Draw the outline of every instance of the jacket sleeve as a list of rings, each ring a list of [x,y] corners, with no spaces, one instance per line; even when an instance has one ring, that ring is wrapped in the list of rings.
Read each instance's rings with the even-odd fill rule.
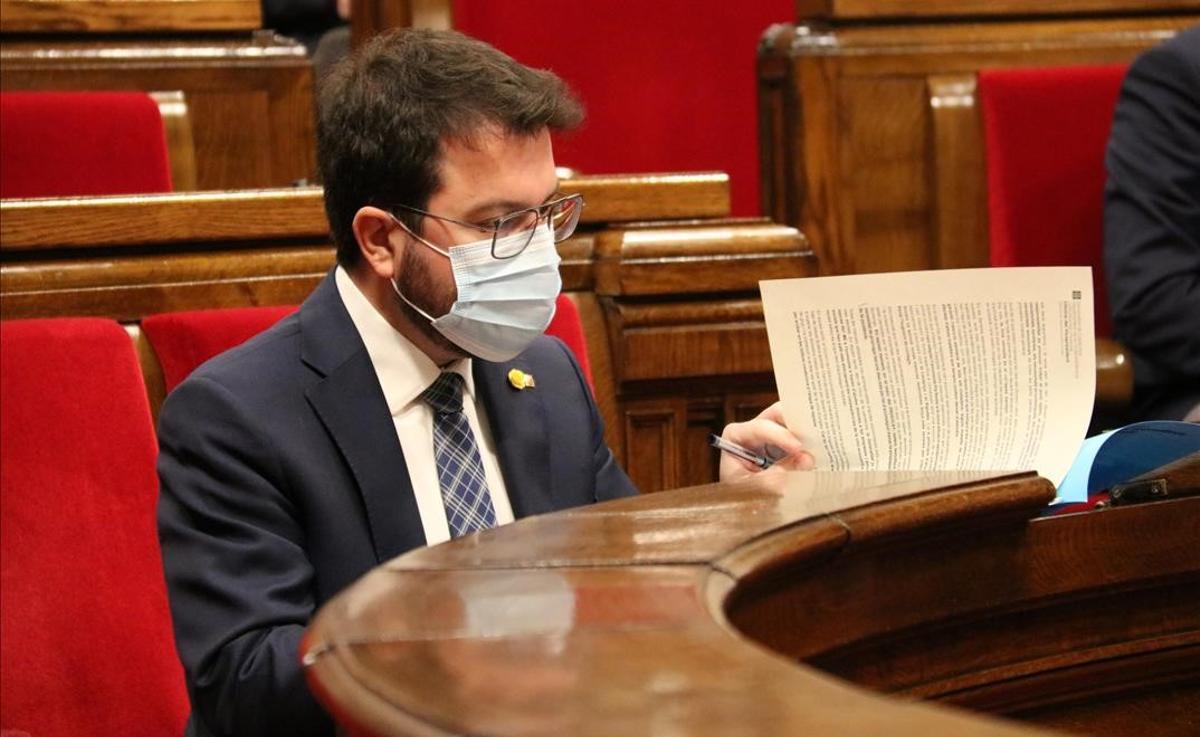
[[[1200,29],[1194,29],[1173,41],[1142,54],[1129,69],[1117,106],[1106,159],[1108,174],[1105,209],[1105,270],[1117,338],[1168,377],[1200,377],[1200,53],[1187,50],[1189,44],[1200,45]]]
[[[313,570],[305,552],[298,514],[287,494],[279,457],[268,438],[227,389],[210,379],[194,377],[179,387],[164,404],[160,424],[158,525],[177,643],[193,708],[192,720],[200,723],[199,732],[217,735],[302,735],[333,734],[332,722],[315,701],[305,683],[298,653],[303,631],[314,611]]]

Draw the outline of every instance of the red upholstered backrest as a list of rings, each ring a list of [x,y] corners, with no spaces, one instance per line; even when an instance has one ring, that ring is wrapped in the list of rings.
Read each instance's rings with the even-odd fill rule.
[[[167,313],[148,316],[142,320],[141,326],[155,351],[163,371],[165,391],[170,392],[196,368],[209,359],[248,340],[296,310],[297,306],[268,306],[264,307],[233,308]]]
[[[169,192],[172,188],[168,153],[163,126],[157,103],[143,92],[3,92],[0,99],[0,197],[7,198]]]
[[[1112,335],[1102,269],[1104,154],[1125,65],[1028,69],[997,69],[980,71],[978,85],[985,130],[988,173],[991,263],[995,266],[1036,265],[1092,265],[1095,290],[1096,333],[1101,336]]]
[[[157,487],[155,471],[156,442],[141,374],[129,335],[113,321],[97,319],[0,321],[0,585],[3,602],[0,612],[0,727],[42,737],[73,737],[77,735],[180,735],[188,709],[182,671],[174,647],[155,522]]]
[[[721,170],[730,174],[733,215],[754,215],[760,212],[759,196],[756,57],[758,41],[769,25],[795,20],[795,0],[759,0],[739,3],[726,0],[657,0],[650,2],[531,0],[500,2],[493,0],[453,0],[454,28],[490,43],[531,67],[551,69],[569,83],[587,107],[587,120],[579,131],[556,139],[556,162],[588,174],[664,171]]]
[[[144,318],[141,325],[155,351],[163,371],[165,390],[170,392],[203,362],[249,339],[297,309],[294,305],[266,307],[233,308],[157,314]],[[590,384],[592,380],[586,345],[578,311],[573,301],[563,293],[557,299],[555,316],[545,333],[561,338],[573,352]]]
[[[557,299],[555,316],[546,330],[546,334],[556,337],[562,340],[572,352],[576,358],[590,386],[593,382],[585,338],[579,313],[575,303],[565,294],[560,294]]]

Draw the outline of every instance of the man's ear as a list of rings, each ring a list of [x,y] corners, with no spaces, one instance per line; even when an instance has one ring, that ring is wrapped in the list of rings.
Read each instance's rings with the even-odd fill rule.
[[[365,266],[378,276],[389,280],[395,278],[399,264],[399,254],[395,247],[393,233],[398,230],[401,238],[408,235],[396,222],[390,214],[383,210],[372,206],[364,206],[357,211],[352,222],[352,228]]]

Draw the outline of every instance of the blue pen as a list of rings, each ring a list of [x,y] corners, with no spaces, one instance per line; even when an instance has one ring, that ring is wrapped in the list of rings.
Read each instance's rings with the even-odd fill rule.
[[[762,469],[770,468],[775,462],[775,460],[766,456],[757,454],[742,446],[725,440],[715,434],[710,436],[710,444],[721,451],[751,463]]]

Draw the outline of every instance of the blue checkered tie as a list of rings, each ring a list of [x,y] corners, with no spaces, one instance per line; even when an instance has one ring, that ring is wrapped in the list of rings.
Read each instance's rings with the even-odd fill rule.
[[[487,487],[486,479],[475,437],[462,410],[463,377],[456,373],[441,373],[438,378],[422,395],[434,410],[434,449],[441,492],[452,538],[496,526],[496,516]]]

